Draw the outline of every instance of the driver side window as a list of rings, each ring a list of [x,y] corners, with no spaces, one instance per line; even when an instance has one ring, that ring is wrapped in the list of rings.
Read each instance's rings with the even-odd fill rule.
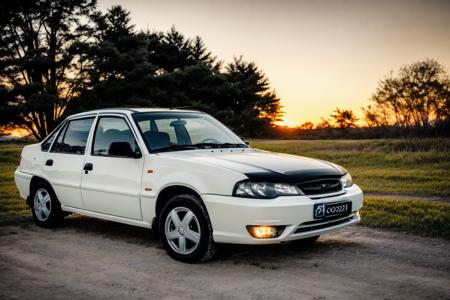
[[[95,132],[92,150],[92,155],[105,156],[117,156],[114,148],[123,147],[126,142],[131,148],[130,150],[135,153],[141,153],[137,143],[131,130],[126,121],[121,117],[114,117],[100,117],[96,127]]]

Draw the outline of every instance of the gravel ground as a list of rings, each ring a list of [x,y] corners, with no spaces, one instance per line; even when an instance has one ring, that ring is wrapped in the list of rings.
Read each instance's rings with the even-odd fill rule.
[[[450,299],[450,241],[426,238],[356,226],[322,237],[311,247],[298,242],[282,245],[258,247],[242,246],[226,246],[214,261],[195,265],[181,264],[169,258],[157,240],[153,239],[149,230],[83,217],[70,217],[61,228],[49,230],[37,227],[28,221],[17,224],[1,225],[0,230],[0,299],[63,299],[96,298],[122,299],[126,298],[207,299],[246,299]]]

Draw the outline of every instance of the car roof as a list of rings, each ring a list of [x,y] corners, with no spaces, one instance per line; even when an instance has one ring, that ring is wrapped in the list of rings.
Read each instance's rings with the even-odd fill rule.
[[[92,110],[75,114],[74,115],[70,115],[69,118],[78,117],[82,116],[95,114],[100,113],[122,113],[129,114],[133,113],[152,112],[191,112],[202,113],[199,111],[195,110],[191,110],[180,108],[101,108],[103,109]]]

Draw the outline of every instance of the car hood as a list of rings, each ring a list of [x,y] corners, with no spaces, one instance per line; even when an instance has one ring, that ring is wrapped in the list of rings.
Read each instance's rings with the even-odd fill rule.
[[[340,177],[348,172],[343,168],[330,162],[305,157],[264,151],[252,149],[216,149],[204,151],[189,151],[171,152],[175,155],[184,157],[192,161],[196,161],[226,168],[245,174],[249,179],[257,181],[274,182],[298,182],[323,178],[333,178]]]

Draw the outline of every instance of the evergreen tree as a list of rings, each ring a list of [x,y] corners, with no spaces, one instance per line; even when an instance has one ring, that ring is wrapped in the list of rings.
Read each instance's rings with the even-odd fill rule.
[[[1,117],[1,123],[13,123],[20,126],[24,126],[38,139],[45,137],[59,122],[68,104],[83,84],[85,77],[84,60],[80,55],[76,46],[77,42],[90,37],[90,27],[82,20],[87,20],[93,12],[96,2],[92,0],[40,0],[36,1],[18,0],[4,0],[0,4],[0,107],[3,112],[8,112]]]
[[[71,103],[69,112],[72,112],[101,107],[134,106],[151,106],[151,87],[156,69],[148,60],[148,43],[147,36],[143,33],[135,33],[130,21],[129,13],[119,6],[114,6],[104,14],[98,14],[94,17],[96,38],[94,42],[90,41],[84,44],[85,55],[91,63],[88,71],[89,77],[89,83],[76,100]]]
[[[267,77],[258,68],[255,64],[246,62],[240,57],[227,65],[225,75],[232,88],[232,94],[228,104],[230,110],[228,120],[229,124],[238,131],[248,135],[254,136],[261,135],[270,125],[279,120],[281,114],[279,102],[280,101],[275,92],[270,90],[270,88]]]

